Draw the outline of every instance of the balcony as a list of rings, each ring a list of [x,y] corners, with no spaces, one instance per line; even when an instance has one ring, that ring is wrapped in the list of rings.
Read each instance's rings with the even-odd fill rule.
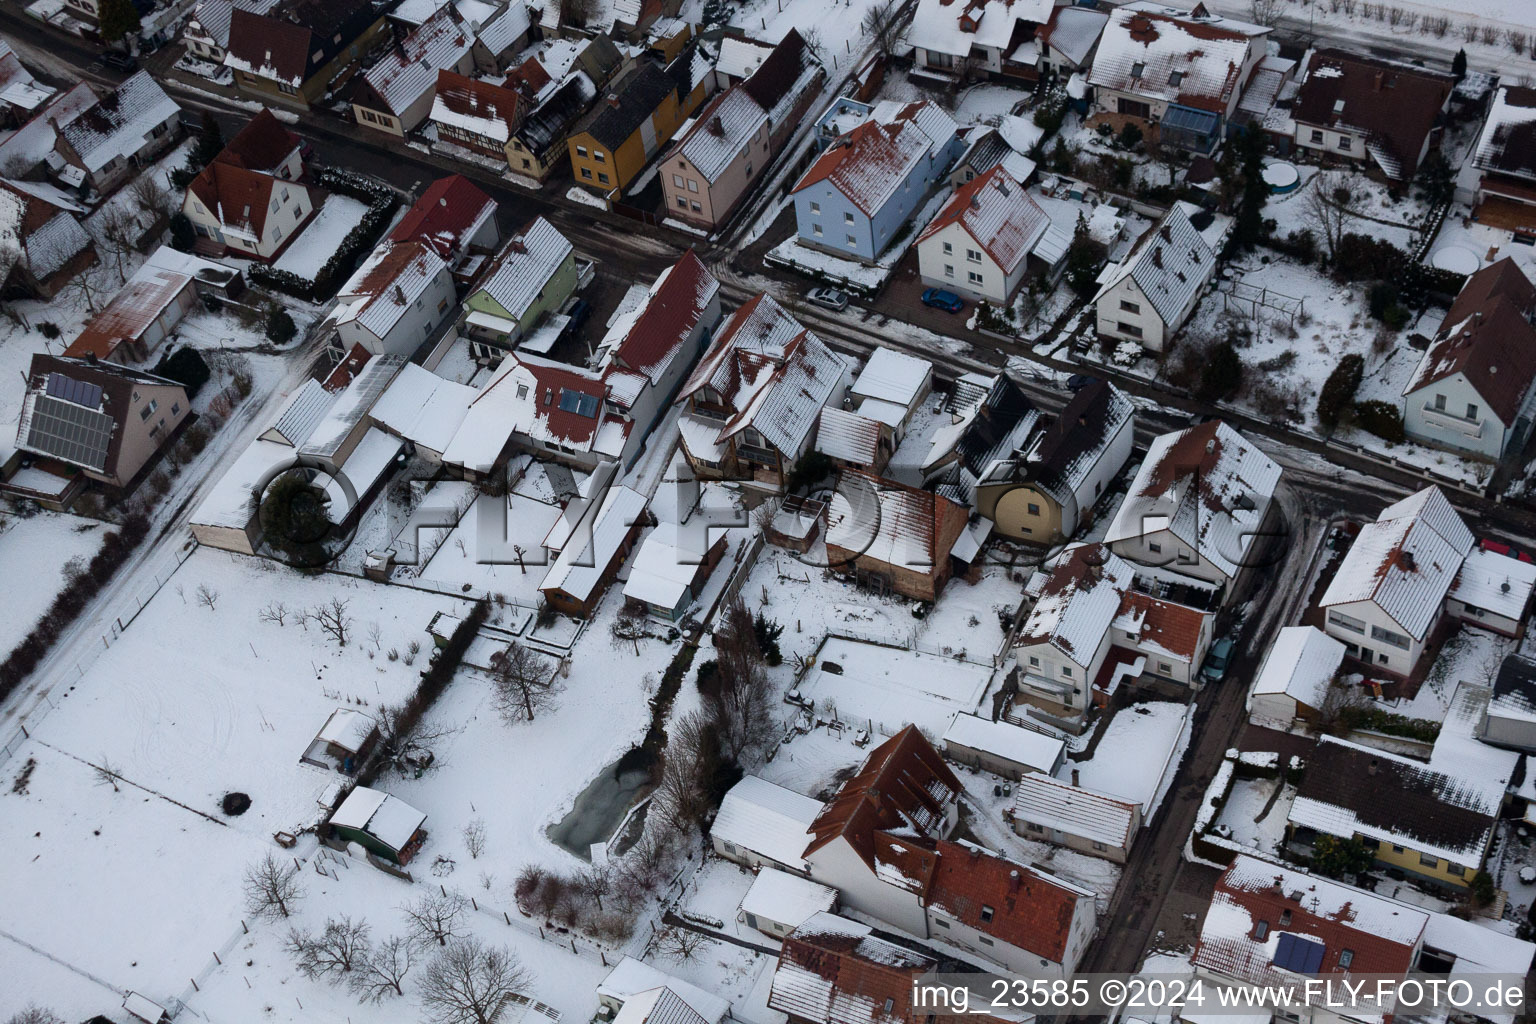
[[[779,455],[774,449],[744,444],[739,444],[736,449],[735,453],[738,459],[763,466],[772,469],[777,469],[779,462]]]
[[[1421,410],[1424,420],[1429,425],[1457,432],[1470,439],[1482,439],[1484,432],[1485,421],[1480,419],[1475,420],[1457,416],[1446,410],[1434,408],[1432,404],[1426,402]]]

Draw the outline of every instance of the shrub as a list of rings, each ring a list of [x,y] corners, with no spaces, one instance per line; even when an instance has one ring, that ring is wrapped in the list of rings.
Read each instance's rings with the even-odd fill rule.
[[[1367,297],[1368,310],[1371,317],[1379,320],[1383,319],[1387,309],[1397,304],[1399,296],[1398,288],[1390,282],[1380,281],[1372,284],[1368,290]]]
[[[1341,281],[1378,280],[1396,280],[1409,261],[1406,254],[1388,242],[1358,233],[1347,233],[1340,239],[1333,261],[1333,275]]]
[[[200,353],[194,348],[184,346],[162,357],[153,370],[156,375],[169,379],[181,384],[187,391],[189,397],[195,397],[211,377],[211,371]]]
[[[195,233],[192,223],[185,213],[178,211],[169,219],[169,224],[172,247],[183,252],[191,252],[193,248],[195,239]]]
[[[1243,367],[1239,356],[1230,341],[1223,341],[1214,347],[1202,371],[1194,396],[1202,402],[1213,402],[1228,397],[1241,386]]]
[[[1384,324],[1393,331],[1400,331],[1404,329],[1412,318],[1411,310],[1400,304],[1394,303],[1385,309],[1381,318]]]
[[[1405,440],[1405,435],[1402,418],[1398,409],[1389,403],[1377,400],[1370,400],[1354,404],[1356,423],[1360,428],[1393,443],[1399,443]]]
[[[57,340],[61,335],[61,329],[56,323],[49,321],[39,321],[36,326],[39,332],[45,338],[51,340]]]
[[[265,335],[270,341],[280,345],[291,341],[297,332],[297,327],[290,314],[280,305],[273,303],[269,308],[265,325]]]
[[[1326,380],[1318,398],[1317,413],[1320,423],[1330,431],[1336,427],[1344,411],[1352,403],[1363,376],[1364,359],[1361,354],[1352,353],[1343,357],[1338,365]]]
[[[801,457],[791,470],[786,481],[786,487],[789,492],[796,493],[822,480],[832,472],[833,465],[829,456],[822,452],[813,449]]]
[[[1132,150],[1140,146],[1143,141],[1143,131],[1133,122],[1127,121],[1119,133],[1117,140],[1118,145],[1123,149]]]

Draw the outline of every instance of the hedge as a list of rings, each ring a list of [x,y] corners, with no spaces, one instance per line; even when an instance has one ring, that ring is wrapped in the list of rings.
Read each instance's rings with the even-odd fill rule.
[[[1379,400],[1371,400],[1357,403],[1354,408],[1357,427],[1393,443],[1402,443],[1406,437],[1401,414],[1395,406]]]
[[[1344,356],[1326,380],[1318,398],[1317,413],[1319,420],[1325,428],[1331,429],[1336,427],[1345,410],[1353,400],[1363,377],[1364,359],[1362,354],[1351,353]]]
[[[312,280],[267,264],[254,263],[247,272],[251,281],[307,301],[322,301],[331,298],[350,276],[364,257],[372,251],[400,202],[400,197],[394,190],[381,182],[349,171],[323,167],[315,172],[315,183],[331,191],[366,202],[370,205],[359,223],[351,230]]]
[[[1363,730],[1433,744],[1439,736],[1441,724],[1433,721],[1409,718],[1371,705],[1345,708],[1340,714],[1340,724],[1352,731]]]

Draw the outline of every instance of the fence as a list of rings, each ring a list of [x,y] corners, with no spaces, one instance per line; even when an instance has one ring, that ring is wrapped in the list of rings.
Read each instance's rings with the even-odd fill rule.
[[[740,543],[726,583],[702,620],[707,623],[713,621],[717,612],[735,599],[739,594],[757,558],[765,545],[765,538],[761,532],[757,532],[751,538]]]

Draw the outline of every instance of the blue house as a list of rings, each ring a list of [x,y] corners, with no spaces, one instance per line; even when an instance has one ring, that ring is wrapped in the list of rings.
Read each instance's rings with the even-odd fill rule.
[[[799,240],[802,244],[864,262],[875,262],[921,206],[965,148],[957,124],[942,110],[930,102],[907,103],[882,102],[861,116],[850,108],[841,117],[860,123],[841,134],[809,168],[793,189]]]

